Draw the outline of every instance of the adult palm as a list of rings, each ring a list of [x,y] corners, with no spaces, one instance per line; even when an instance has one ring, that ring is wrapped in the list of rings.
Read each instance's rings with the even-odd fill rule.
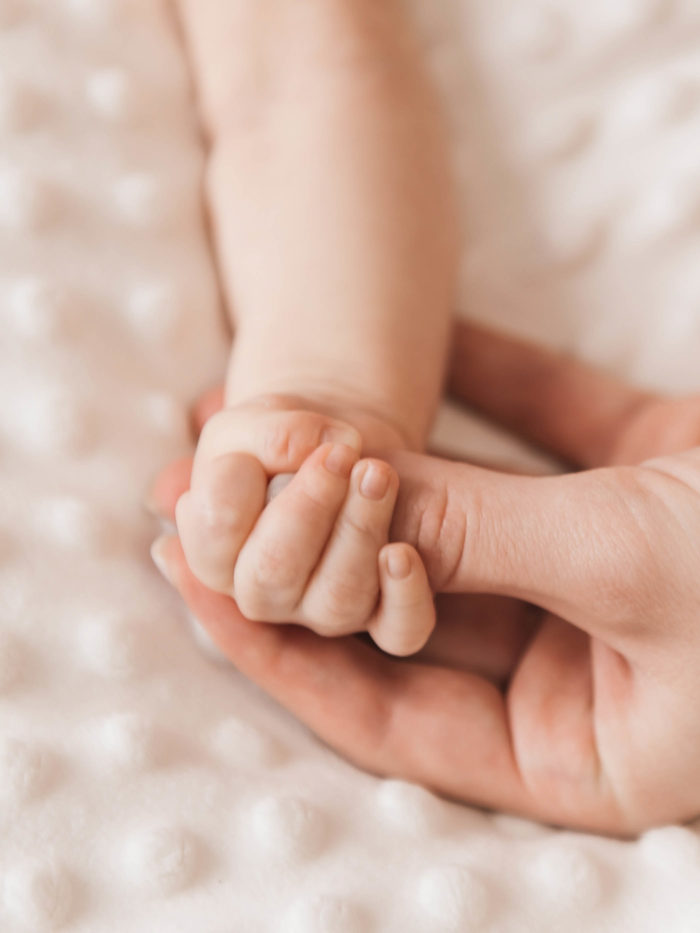
[[[553,823],[625,835],[654,824],[693,817],[700,813],[700,692],[696,671],[700,648],[700,452],[700,399],[665,400],[630,388],[575,361],[461,323],[455,333],[451,388],[456,396],[585,470],[548,478],[514,476],[410,453],[391,455],[402,485],[392,533],[418,547],[439,597],[437,631],[422,653],[407,661],[387,657],[358,637],[328,640],[294,626],[259,625],[243,618],[232,600],[204,589],[189,572],[176,538],[163,550],[169,577],[219,646],[240,670],[267,690],[342,754],[370,771],[419,781],[452,798],[520,813]],[[188,482],[189,462],[181,461],[164,470],[153,491],[160,511],[169,515]]]

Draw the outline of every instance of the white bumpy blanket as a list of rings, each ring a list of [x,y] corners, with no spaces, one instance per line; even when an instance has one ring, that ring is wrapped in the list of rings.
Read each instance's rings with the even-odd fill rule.
[[[226,340],[199,198],[202,155],[185,61],[166,5],[142,0],[0,0],[0,930],[4,933],[346,933],[589,932],[690,933],[700,930],[700,840],[694,827],[657,828],[631,844],[560,831],[444,802],[419,787],[365,775],[341,760],[230,668],[196,651],[182,607],[149,562],[148,547],[157,530],[141,508],[142,489],[159,466],[190,447],[185,406],[223,371]],[[700,5],[689,0],[415,0],[427,55],[446,97],[464,205],[463,311],[575,351],[652,386],[696,389],[700,325]],[[503,458],[505,441],[460,425],[466,448]],[[440,431],[454,441],[455,420],[446,416]]]

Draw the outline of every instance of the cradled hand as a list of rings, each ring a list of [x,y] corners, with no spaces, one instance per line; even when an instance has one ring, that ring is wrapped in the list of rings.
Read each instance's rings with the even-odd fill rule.
[[[421,654],[408,662],[387,658],[356,638],[326,640],[293,627],[255,626],[243,619],[231,599],[208,591],[189,572],[177,539],[166,542],[160,556],[168,576],[218,644],[236,665],[350,759],[373,772],[417,780],[448,796],[564,825],[627,835],[653,825],[700,815],[700,498],[700,399],[665,400],[635,391],[580,364],[473,328],[459,329],[451,386],[461,397],[573,463],[589,468],[584,472],[545,478],[514,476],[401,452],[388,457],[401,479],[391,536],[413,543],[424,561],[433,587],[457,594],[438,598],[438,628]],[[163,512],[172,511],[175,490],[187,485],[188,464],[176,464],[164,472],[154,492]]]
[[[398,489],[398,479],[392,466],[378,458],[360,458],[363,437],[355,427],[312,408],[305,400],[280,396],[269,396],[216,412],[204,425],[196,451],[189,490],[180,496],[174,513],[187,564],[197,580],[212,590],[232,597],[245,617],[255,621],[300,623],[325,636],[368,631],[378,645],[389,652],[402,655],[415,652],[425,644],[434,624],[433,597],[420,559],[413,548],[401,543],[389,544],[389,529]]]

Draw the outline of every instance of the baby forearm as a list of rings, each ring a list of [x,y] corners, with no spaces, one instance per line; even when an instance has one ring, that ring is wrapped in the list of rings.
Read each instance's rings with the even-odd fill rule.
[[[202,104],[212,146],[209,176],[210,205],[228,303],[235,320],[237,337],[227,390],[229,403],[263,392],[334,392],[372,410],[398,425],[411,447],[422,445],[441,388],[455,276],[456,239],[449,166],[440,114],[398,3],[388,0],[184,0],[184,19],[194,54]]]

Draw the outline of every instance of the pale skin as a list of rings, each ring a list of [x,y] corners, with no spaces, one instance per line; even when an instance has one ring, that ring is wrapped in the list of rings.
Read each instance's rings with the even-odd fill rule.
[[[208,200],[225,293],[235,333],[222,410],[206,426],[197,448],[191,486],[176,507],[177,526],[190,567],[202,584],[233,597],[249,619],[271,622],[295,621],[331,636],[366,630],[383,649],[404,656],[423,646],[434,626],[433,597],[420,558],[410,545],[388,541],[399,478],[381,454],[401,449],[422,450],[443,384],[456,275],[457,239],[449,161],[441,115],[400,2],[396,0],[182,0],[182,26],[191,51],[204,125],[209,139]],[[289,485],[264,509],[269,481],[278,474],[296,474]]]
[[[668,402],[635,392],[598,373],[481,331],[459,328],[454,340],[451,386],[463,399],[589,471],[548,480],[512,476],[422,456],[445,368],[456,253],[449,172],[440,117],[397,4],[360,0],[279,0],[262,3],[182,0],[211,154],[208,194],[225,293],[237,333],[220,412],[208,419],[193,462],[174,463],[160,478],[151,497],[161,514],[177,520],[179,537],[160,539],[153,556],[231,660],[349,758],[372,771],[418,780],[449,796],[572,826],[622,834],[700,813],[695,660],[700,590],[695,582],[700,535],[698,401]],[[361,631],[394,655],[422,651],[411,662],[392,659],[347,633]],[[266,507],[268,481],[278,473],[296,476]],[[480,596],[439,596],[436,632],[433,591]]]
[[[391,536],[414,544],[427,567],[433,587],[454,593],[438,596],[438,624],[427,646],[412,659],[393,659],[354,636],[328,639],[295,625],[260,625],[244,618],[233,599],[205,588],[188,569],[178,537],[160,538],[157,556],[161,569],[230,660],[348,759],[373,772],[420,782],[451,798],[517,813],[555,824],[628,837],[654,825],[696,818],[700,812],[700,684],[696,675],[700,649],[700,397],[663,399],[634,390],[576,362],[461,324],[456,334],[452,389],[463,399],[575,464],[584,471],[555,477],[516,476],[402,451],[391,457],[401,481]],[[180,460],[165,469],[152,490],[152,503],[161,515],[172,518],[176,500],[188,484],[192,461]],[[474,355],[499,366],[475,385],[467,374]],[[217,402],[209,398],[200,409],[200,419]]]

